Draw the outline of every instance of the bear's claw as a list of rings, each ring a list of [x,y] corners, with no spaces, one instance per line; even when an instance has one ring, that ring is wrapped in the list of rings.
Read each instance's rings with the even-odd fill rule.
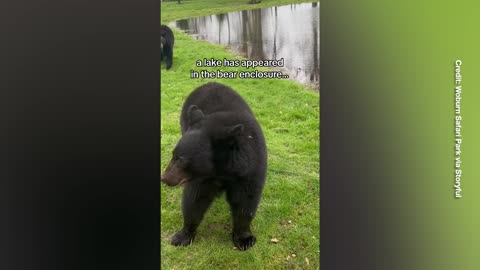
[[[191,235],[186,233],[182,231],[178,232],[173,236],[171,241],[172,245],[177,246],[186,246],[190,245],[193,241],[194,239],[194,235]]]
[[[250,248],[255,244],[256,240],[255,236],[251,234],[248,235],[243,237],[237,236],[234,234],[232,238],[233,241],[235,245],[240,251],[244,251]]]

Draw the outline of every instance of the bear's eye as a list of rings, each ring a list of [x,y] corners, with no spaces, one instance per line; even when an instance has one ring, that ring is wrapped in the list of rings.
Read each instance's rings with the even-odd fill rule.
[[[187,160],[186,158],[182,156],[178,156],[177,158],[177,162],[178,166],[185,168],[188,164]]]

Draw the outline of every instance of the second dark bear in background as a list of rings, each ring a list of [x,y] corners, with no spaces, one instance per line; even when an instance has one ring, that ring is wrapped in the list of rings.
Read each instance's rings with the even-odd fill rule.
[[[174,37],[173,33],[169,27],[165,25],[161,25],[160,31],[161,35],[160,38],[161,44],[160,49],[161,47],[161,62],[165,57],[166,67],[167,70],[171,68],[173,61],[173,55]]]
[[[252,233],[250,227],[260,201],[266,176],[267,164],[267,153],[265,141],[261,128],[250,108],[240,95],[227,86],[217,83],[208,83],[194,90],[187,98],[182,109],[180,122],[181,126],[182,136],[174,149],[172,158],[161,180],[168,185],[173,186],[184,183],[182,210],[184,222],[183,229],[174,235],[172,239],[172,244],[177,246],[190,244],[194,239],[196,230],[209,206],[216,196],[225,191],[227,200],[230,206],[233,222],[232,241],[239,250],[246,250],[255,244],[256,238]]]

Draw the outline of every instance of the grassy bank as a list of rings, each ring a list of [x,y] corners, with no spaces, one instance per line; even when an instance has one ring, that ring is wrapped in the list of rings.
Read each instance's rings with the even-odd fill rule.
[[[259,79],[190,79],[190,70],[204,70],[215,71],[219,68],[197,68],[194,63],[202,58],[229,59],[243,59],[230,53],[222,46],[194,40],[181,32],[174,30],[175,38],[174,59],[172,68],[167,71],[163,63],[161,69],[161,166],[163,171],[169,161],[171,152],[180,137],[179,114],[184,100],[192,90],[208,81],[216,81],[228,85],[240,93],[249,104],[257,117],[264,131],[267,143],[269,158],[268,175],[263,197],[251,229],[257,235],[257,243],[250,251],[242,252],[234,250],[230,237],[231,223],[228,205],[223,196],[215,201],[203,220],[194,243],[188,247],[174,247],[170,245],[170,237],[182,227],[181,204],[181,188],[171,188],[161,185],[161,241],[162,269],[319,269],[319,95],[300,84],[284,79],[263,80]],[[260,5],[248,5],[246,0],[238,1],[216,0],[187,1],[162,3],[162,24],[177,19],[229,11],[285,4],[305,1],[283,1],[263,0]],[[242,68],[222,68],[225,72],[246,70]],[[280,243],[274,244],[269,240],[276,237]]]
[[[165,24],[175,20],[199,16],[223,13],[233,11],[252,9],[275,6],[285,5],[295,3],[304,3],[310,1],[300,0],[262,0],[261,3],[255,4],[248,4],[249,0],[188,0],[186,1],[182,0],[180,5],[175,2],[161,2],[161,23]]]

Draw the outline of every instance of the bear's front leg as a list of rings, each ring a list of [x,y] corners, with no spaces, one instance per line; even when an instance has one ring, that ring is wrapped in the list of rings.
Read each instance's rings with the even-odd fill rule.
[[[183,223],[184,221],[183,229],[175,234],[172,238],[171,243],[176,246],[186,246],[191,244],[195,237],[196,231],[206,211],[214,199],[216,194],[215,189],[209,188],[211,186],[206,183],[202,183],[202,181],[197,181],[193,181],[185,184],[183,194],[182,203]]]

